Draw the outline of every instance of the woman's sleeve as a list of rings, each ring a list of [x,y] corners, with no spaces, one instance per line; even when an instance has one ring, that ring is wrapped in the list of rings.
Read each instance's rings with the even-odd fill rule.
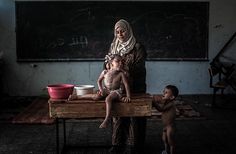
[[[143,45],[142,45],[138,43],[137,45],[136,43],[136,49],[137,49],[134,61],[134,65],[137,67],[145,67],[145,63],[147,55],[146,50]]]
[[[112,52],[111,54],[111,50],[112,44],[107,54],[106,56],[105,54],[104,60],[103,69],[106,69],[106,65],[109,61],[111,58]]]
[[[145,63],[147,55],[146,52],[145,47],[140,44],[136,44],[136,52],[134,53],[134,57],[133,66],[132,64],[130,72],[132,72],[133,80],[133,88],[134,92],[140,93],[146,92],[146,72]]]

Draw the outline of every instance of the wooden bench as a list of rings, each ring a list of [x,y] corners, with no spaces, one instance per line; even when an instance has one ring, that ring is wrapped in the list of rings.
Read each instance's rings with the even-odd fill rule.
[[[83,118],[98,118],[105,117],[106,108],[105,107],[105,101],[103,100],[96,101],[90,100],[77,100],[69,101],[61,99],[62,100],[54,99],[49,99],[49,114],[51,118],[78,118],[76,119]],[[114,102],[112,106],[112,116],[127,117],[149,116],[151,116],[152,103],[152,99],[149,94],[141,94],[139,95],[133,95],[131,98],[131,102],[129,103],[118,102]]]
[[[65,99],[50,99],[48,100],[49,108],[49,116],[56,119],[56,140],[57,154],[61,153],[60,152],[59,145],[59,138],[60,134],[59,130],[59,120],[62,120],[63,125],[63,138],[64,142],[62,150],[62,153],[66,147],[66,125],[65,120],[68,119],[76,119],[99,118],[104,118],[105,116],[106,110],[105,101],[103,100],[96,101],[90,100],[78,100],[68,101]],[[118,102],[114,102],[112,106],[112,116],[125,117],[136,117],[151,116],[152,114],[152,99],[149,94],[133,94],[131,98],[131,102],[129,103]]]

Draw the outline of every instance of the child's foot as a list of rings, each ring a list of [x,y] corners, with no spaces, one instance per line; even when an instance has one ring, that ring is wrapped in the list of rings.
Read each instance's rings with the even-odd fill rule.
[[[75,95],[71,95],[68,97],[68,101],[74,100],[78,97]]]
[[[109,122],[104,120],[100,126],[98,127],[101,128],[106,128],[108,123]]]
[[[168,154],[166,150],[163,150],[161,154]]]

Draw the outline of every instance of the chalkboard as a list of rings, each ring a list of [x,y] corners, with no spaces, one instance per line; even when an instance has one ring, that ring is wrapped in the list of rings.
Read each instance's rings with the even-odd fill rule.
[[[134,1],[16,1],[16,33],[17,61],[72,61],[103,60],[109,49],[113,36],[113,29],[115,22],[122,18],[128,21],[132,27],[137,40],[145,46],[148,54],[148,60],[208,60],[208,26],[209,2],[176,2]]]

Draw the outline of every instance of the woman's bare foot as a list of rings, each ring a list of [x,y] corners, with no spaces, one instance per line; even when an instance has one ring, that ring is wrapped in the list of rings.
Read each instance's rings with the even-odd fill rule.
[[[106,128],[108,123],[108,120],[104,120],[100,126],[98,127],[101,128]]]

